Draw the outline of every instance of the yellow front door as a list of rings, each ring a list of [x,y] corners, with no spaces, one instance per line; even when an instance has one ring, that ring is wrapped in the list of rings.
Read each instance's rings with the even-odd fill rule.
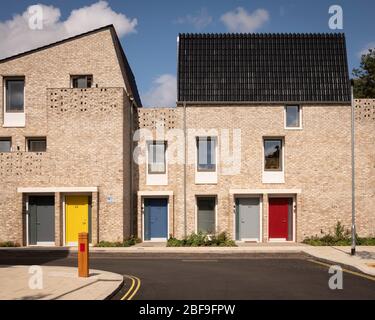
[[[66,196],[65,200],[66,224],[66,244],[78,242],[78,234],[81,232],[89,232],[89,205],[88,196],[76,195],[72,196]]]

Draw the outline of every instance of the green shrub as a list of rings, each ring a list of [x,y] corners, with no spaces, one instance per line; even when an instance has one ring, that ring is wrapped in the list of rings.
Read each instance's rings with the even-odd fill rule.
[[[199,232],[196,234],[194,233],[189,236],[185,241],[185,246],[190,246],[194,247],[203,246],[207,245],[208,239],[207,235],[201,232]]]
[[[114,242],[104,241],[100,241],[97,245],[96,243],[96,247],[120,247],[122,246],[122,242]]]
[[[364,238],[358,237],[357,239],[357,243],[358,245],[369,246],[375,246],[375,237]]]
[[[95,246],[97,247],[130,247],[142,241],[139,238],[132,236],[122,241],[124,242],[116,241],[118,242],[101,241]]]
[[[0,247],[20,247],[20,244],[12,241],[7,241],[3,242],[0,242]]]
[[[220,233],[220,234],[212,236],[209,242],[211,246],[236,246],[235,242],[231,239],[229,238],[225,232]]]
[[[351,245],[351,231],[343,226],[340,221],[334,226],[333,232],[329,231],[329,233],[322,235],[324,236],[318,237],[317,235],[310,237],[308,237],[303,240],[303,243],[308,244],[314,246],[347,246]],[[356,235],[356,245],[375,245],[375,238],[361,238]]]
[[[217,235],[213,235],[209,236],[201,232],[193,233],[186,238],[181,240],[171,237],[168,239],[167,246],[170,247],[192,247],[213,246],[236,246],[235,242],[229,238],[225,232],[223,232]]]
[[[183,240],[179,240],[175,238],[171,237],[168,239],[167,246],[172,247],[181,247],[182,245]]]

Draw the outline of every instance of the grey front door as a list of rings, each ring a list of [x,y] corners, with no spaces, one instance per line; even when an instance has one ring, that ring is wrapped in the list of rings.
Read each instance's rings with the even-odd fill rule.
[[[259,198],[238,198],[236,201],[236,240],[260,240],[260,202]]]
[[[54,201],[54,196],[29,196],[29,244],[31,245],[40,243],[53,242],[55,241],[55,224]]]

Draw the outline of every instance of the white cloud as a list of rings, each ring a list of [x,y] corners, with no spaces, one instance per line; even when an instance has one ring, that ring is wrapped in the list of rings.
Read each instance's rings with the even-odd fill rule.
[[[211,24],[213,20],[212,16],[210,16],[205,8],[203,8],[195,15],[193,15],[189,14],[184,17],[180,17],[176,19],[176,23],[179,24],[188,24],[193,25],[195,29],[200,30],[204,29],[206,27],[210,24]]]
[[[369,49],[375,49],[375,42],[372,42],[368,43],[364,46],[362,50],[360,50],[357,54],[358,58],[360,58],[363,56],[361,55],[367,54]]]
[[[230,32],[254,32],[265,24],[269,19],[269,13],[264,9],[258,9],[251,13],[247,12],[243,7],[239,7],[234,10],[226,13],[222,15],[220,19],[224,24]]]
[[[142,100],[143,104],[147,107],[168,107],[175,106],[176,101],[177,97],[177,85],[176,76],[169,74],[163,74],[153,81],[153,84],[151,88],[148,92],[142,96]]]
[[[89,6],[86,6],[72,11],[69,16],[65,21],[60,21],[61,13],[59,8],[38,4],[42,8],[43,16],[42,30],[32,30],[29,26],[29,21],[33,13],[28,13],[31,6],[26,9],[24,13],[15,15],[12,19],[0,23],[0,58],[9,56],[35,48],[54,42],[110,24],[114,25],[120,37],[130,33],[136,32],[137,18],[131,19],[124,14],[113,11],[106,1],[100,1]]]
[[[77,34],[82,32],[82,28],[89,30],[94,29],[100,26],[112,24],[116,27],[116,30],[120,36],[130,33],[135,32],[135,28],[137,24],[137,19],[133,19],[131,20],[123,14],[114,12],[109,6],[107,2],[103,1],[100,1],[90,6],[88,6],[72,11],[68,19],[64,23],[66,29],[69,34]]]

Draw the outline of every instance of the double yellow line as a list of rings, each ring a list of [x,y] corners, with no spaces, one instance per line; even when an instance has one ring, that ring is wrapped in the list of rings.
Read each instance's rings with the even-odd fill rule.
[[[343,268],[342,269],[343,271],[347,273],[361,277],[370,280],[375,281],[375,277],[368,275],[353,271]],[[322,262],[310,259],[308,261],[316,264],[330,268],[332,265]]]
[[[131,300],[135,295],[138,291],[141,285],[141,280],[137,277],[130,275],[124,275],[124,276],[132,281],[132,283],[129,289],[121,299],[122,300]]]

